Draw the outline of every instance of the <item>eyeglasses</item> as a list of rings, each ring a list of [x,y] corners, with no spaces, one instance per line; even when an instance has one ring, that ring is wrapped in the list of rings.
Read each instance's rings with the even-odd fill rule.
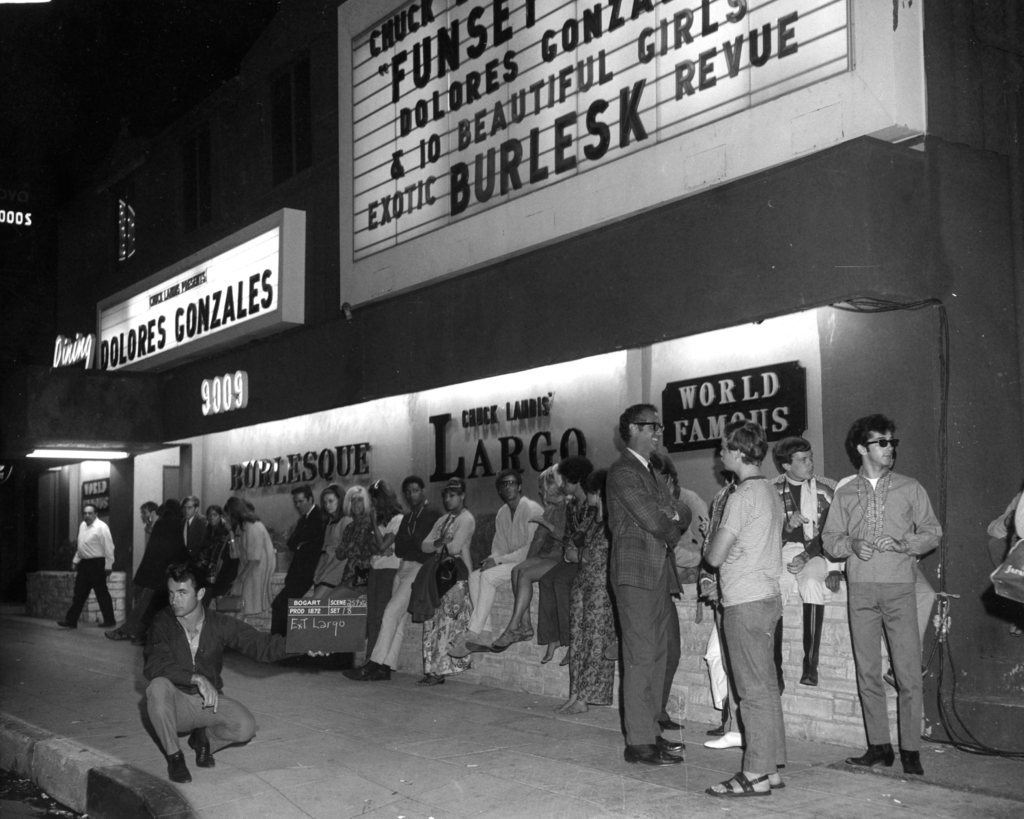
[[[659,432],[664,429],[664,425],[659,422],[645,421],[636,421],[638,422],[633,422],[636,426],[641,427],[649,426],[652,428],[652,432]]]
[[[509,479],[501,481],[496,484],[500,487],[505,487],[518,486],[519,482],[512,479]]]
[[[880,449],[885,449],[891,445],[895,449],[899,444],[899,439],[895,438],[888,439],[886,438],[880,438],[866,442],[866,447],[876,443]]]

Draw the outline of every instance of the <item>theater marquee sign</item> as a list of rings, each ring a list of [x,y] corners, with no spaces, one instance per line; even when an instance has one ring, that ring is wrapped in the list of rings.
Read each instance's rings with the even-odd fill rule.
[[[540,189],[849,70],[849,14],[846,0],[421,0],[401,7],[352,40],[352,78],[354,257],[359,259]]]
[[[752,420],[765,428],[769,441],[803,433],[807,426],[806,370],[794,361],[750,369],[711,375],[667,383],[662,394],[662,419],[665,426],[663,440],[670,453],[717,447],[727,423],[739,420]]]
[[[188,258],[101,302],[98,306],[98,367],[108,370],[157,368],[207,350],[223,347],[244,338],[270,334],[304,322],[305,278],[305,213],[286,208],[226,238]]]

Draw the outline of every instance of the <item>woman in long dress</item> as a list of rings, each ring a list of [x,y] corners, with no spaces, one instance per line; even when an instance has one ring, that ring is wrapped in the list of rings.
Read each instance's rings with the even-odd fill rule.
[[[603,499],[607,469],[592,472],[584,479],[582,487],[586,494],[586,508],[575,530],[583,534],[577,539],[582,545],[576,550],[580,568],[570,591],[570,619],[571,641],[569,669],[570,673],[570,697],[557,711],[564,713],[580,713],[588,711],[588,705],[611,705],[615,663],[607,658],[608,649],[616,643],[613,605],[609,591],[608,563],[609,549]]]
[[[271,589],[271,578],[276,566],[275,552],[269,532],[259,519],[252,504],[237,497],[230,497],[223,508],[235,535],[240,565],[240,569],[232,590],[236,594],[241,595],[243,602],[242,615],[257,615],[270,610],[272,600]]]
[[[456,658],[449,655],[447,650],[466,632],[472,613],[472,603],[468,586],[468,577],[472,567],[470,547],[475,527],[475,519],[464,506],[465,482],[459,478],[451,478],[442,491],[443,504],[447,513],[438,519],[422,545],[423,552],[431,553],[446,549],[450,555],[462,561],[465,570],[461,576],[465,578],[457,581],[441,599],[432,617],[424,622],[423,643],[424,677],[417,682],[424,685],[435,685],[444,683],[446,677],[470,668],[472,655]]]

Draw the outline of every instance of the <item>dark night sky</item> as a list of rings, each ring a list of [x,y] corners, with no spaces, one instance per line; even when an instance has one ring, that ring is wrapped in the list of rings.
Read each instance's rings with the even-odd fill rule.
[[[43,4],[0,3],[0,199],[4,209],[13,205],[32,213],[32,227],[0,223],[0,386],[5,369],[23,364],[50,364],[56,328],[56,254],[60,208],[72,195],[95,184],[95,171],[109,152],[125,120],[131,136],[152,137],[237,73],[241,61],[277,10],[279,0],[56,0]]]
[[[58,0],[45,4],[0,4],[0,147],[0,184],[46,186],[48,174],[59,200],[88,180],[88,170],[103,158],[118,133],[122,118],[127,118],[135,136],[153,135],[236,73],[240,61],[277,10],[278,0]]]

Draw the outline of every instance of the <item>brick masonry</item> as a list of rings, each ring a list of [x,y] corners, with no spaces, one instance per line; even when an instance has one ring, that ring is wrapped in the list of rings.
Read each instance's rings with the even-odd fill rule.
[[[75,571],[40,571],[27,574],[26,614],[30,616],[51,619],[60,619],[65,616],[72,600],[75,578]],[[107,587],[112,597],[115,617],[118,622],[123,621],[126,615],[126,573],[122,571],[111,572],[107,579]],[[87,624],[101,623],[102,617],[93,592],[89,596],[79,622]]]
[[[857,691],[846,609],[845,588],[827,604],[819,659],[819,686],[809,687],[798,684],[802,669],[802,607],[797,597],[785,605],[783,659],[786,690],[782,698],[787,736],[797,739],[819,741],[858,747],[866,742]],[[703,622],[696,623],[696,587],[688,584],[677,604],[681,637],[681,660],[674,681],[669,708],[670,714],[695,722],[717,724],[722,714],[712,707],[709,680],[704,654],[712,626],[710,612],[705,609]],[[568,668],[558,666],[562,650],[551,663],[540,665],[543,648],[532,642],[516,644],[501,654],[475,654],[472,667],[460,676],[468,681],[552,697],[568,697]],[[422,625],[407,623],[399,664],[399,671],[422,674]],[[510,586],[498,590],[491,616],[495,637],[512,614],[512,595]],[[895,737],[896,693],[889,689],[890,716]],[[532,623],[537,624],[536,593],[532,608]],[[619,676],[617,667],[614,697],[618,701]]]

